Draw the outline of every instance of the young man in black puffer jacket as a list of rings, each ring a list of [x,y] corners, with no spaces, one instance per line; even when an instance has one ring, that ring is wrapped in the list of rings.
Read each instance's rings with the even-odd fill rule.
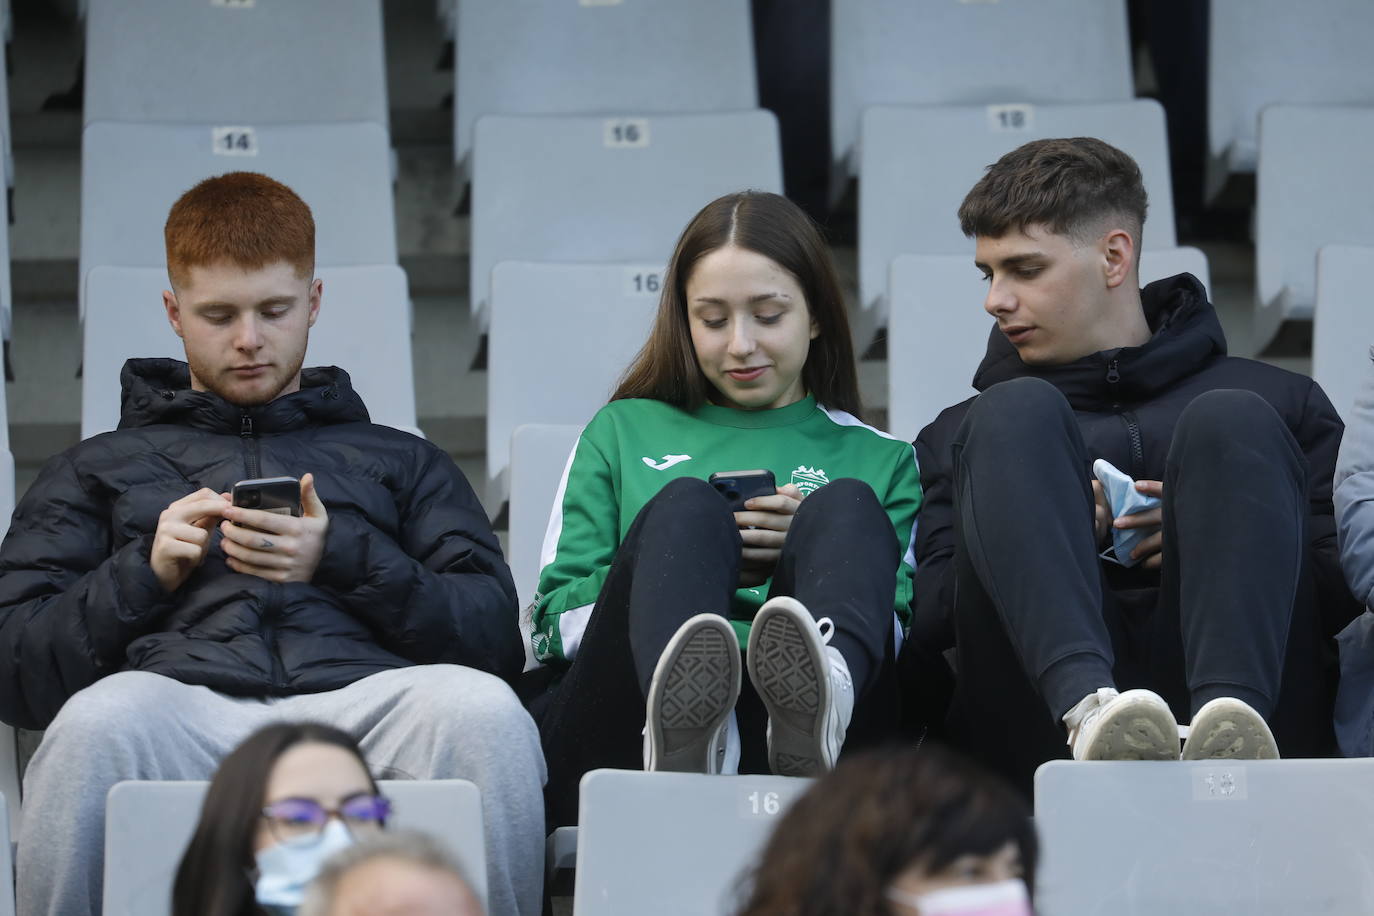
[[[535,727],[504,680],[520,673],[523,657],[513,581],[482,507],[448,454],[409,433],[373,424],[343,369],[302,369],[310,329],[320,312],[322,285],[314,276],[314,224],[308,207],[288,188],[259,174],[233,173],[202,182],[174,204],[165,229],[172,292],[163,293],[169,321],[185,345],[187,360],[133,359],[122,370],[123,414],[118,430],[91,438],[49,461],[18,507],[0,553],[0,718],[13,725],[48,730],[28,769],[17,866],[20,913],[74,916],[100,911],[105,793],[120,779],[208,779],[225,753],[262,724],[281,719],[325,720],[354,734],[378,777],[471,778],[483,790],[490,912],[533,914],[541,906],[543,761]],[[239,479],[300,477],[300,517],[233,507],[228,491]]]
[[[1183,758],[1317,755],[1331,748],[1331,696],[1326,640],[1358,611],[1338,568],[1330,485],[1343,425],[1312,379],[1227,354],[1222,329],[1199,281],[1185,274],[1138,288],[1138,256],[1147,200],[1138,167],[1128,155],[1096,139],[1079,138],[1029,142],[991,165],[959,209],[962,228],[976,243],[975,264],[990,281],[984,309],[997,320],[973,384],[982,394],[943,411],[916,440],[925,500],[918,521],[916,595],[908,662],[954,645],[957,670],[947,738],[1029,790],[1034,768],[1047,759],[1179,759],[1178,724],[1192,725]],[[1109,492],[1094,477],[1097,458],[1134,479]],[[1161,502],[1128,515],[1127,497]],[[1129,535],[1118,562],[1098,557]]]

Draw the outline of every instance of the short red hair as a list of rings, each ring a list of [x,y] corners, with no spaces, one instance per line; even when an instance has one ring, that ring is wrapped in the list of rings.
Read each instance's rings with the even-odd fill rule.
[[[292,265],[303,278],[313,274],[315,226],[311,211],[302,199],[286,185],[259,173],[232,172],[204,180],[183,194],[171,208],[164,230],[169,278],[175,287],[185,281],[188,269],[227,261],[252,271],[282,261]]]

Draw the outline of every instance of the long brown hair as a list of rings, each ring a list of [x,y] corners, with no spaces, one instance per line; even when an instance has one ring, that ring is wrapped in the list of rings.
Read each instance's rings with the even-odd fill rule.
[[[1026,805],[1008,786],[973,764],[928,745],[919,749],[873,751],[843,760],[834,771],[809,789],[782,817],[756,865],[739,885],[749,895],[738,916],[892,916],[885,892],[913,864],[936,873],[964,855],[989,855],[1011,842],[1016,846],[1027,887],[1033,893],[1038,844]]]
[[[713,388],[699,367],[692,341],[687,312],[686,284],[698,259],[728,244],[761,254],[791,273],[800,284],[811,319],[817,323],[818,335],[812,341],[802,373],[803,387],[822,405],[860,416],[862,411],[852,343],[845,305],[831,255],[817,225],[798,207],[781,195],[745,190],[716,199],[698,213],[682,233],[668,267],[658,311],[649,338],[626,371],[611,399],[649,398],[691,411],[708,401]]]

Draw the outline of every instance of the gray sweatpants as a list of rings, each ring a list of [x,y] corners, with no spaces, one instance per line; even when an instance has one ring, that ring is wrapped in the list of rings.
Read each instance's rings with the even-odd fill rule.
[[[146,672],[114,673],[72,696],[52,722],[25,775],[17,867],[18,916],[81,916],[99,913],[101,907],[105,802],[109,789],[120,780],[209,780],[224,756],[257,728],[278,720],[310,720],[332,724],[356,736],[376,778],[469,778],[482,792],[488,871],[489,910],[493,916],[535,916],[540,910],[544,855],[542,791],[546,771],[536,728],[509,686],[492,675],[453,665],[424,665],[379,673],[332,692],[262,700],[235,698]]]

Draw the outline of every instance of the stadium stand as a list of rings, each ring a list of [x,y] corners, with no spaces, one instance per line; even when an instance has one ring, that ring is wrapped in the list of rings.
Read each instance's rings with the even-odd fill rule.
[[[109,792],[106,815],[103,913],[107,916],[164,916],[169,912],[172,884],[183,852],[195,830],[207,785],[207,781],[127,782],[116,784]],[[427,832],[440,840],[458,857],[479,900],[486,901],[486,862],[479,787],[465,780],[383,780],[378,783],[381,793],[393,802],[394,814],[388,825]]]
[[[1048,914],[1113,913],[1176,913],[1200,916],[1245,913],[1254,916],[1285,916],[1310,912],[1364,913],[1374,897],[1374,855],[1365,839],[1374,808],[1374,760],[1359,760],[1315,760],[1147,762],[1051,761],[1036,773],[1035,819],[1044,852],[1037,882],[1037,911]]]
[[[659,264],[570,264],[502,262],[492,271],[492,306],[488,340],[487,429],[487,476],[498,489],[491,495],[503,499],[510,494],[506,479],[512,433],[521,424],[585,424],[609,398],[617,380],[647,338],[657,308],[664,267]],[[595,359],[567,359],[569,344],[578,341],[595,342]]]
[[[1264,107],[1274,103],[1374,103],[1374,69],[1368,65],[1368,49],[1374,42],[1374,5],[1364,0],[1316,0],[1298,5],[1280,0],[1212,0],[1209,38],[1208,117],[1209,152],[1208,197],[1215,197],[1230,172],[1255,172],[1258,155],[1258,121]]]
[[[458,0],[457,11],[454,155],[464,179],[471,175],[468,161],[472,148],[475,121],[487,114],[615,114],[634,112],[644,115],[748,110],[758,107],[749,0],[638,0],[629,4],[616,0],[502,0]]]
[[[899,439],[912,440],[939,412],[976,394],[971,381],[985,353],[994,322],[982,308],[988,289],[970,255],[900,255],[891,261],[889,286],[892,308],[888,329],[888,430]],[[1194,274],[1210,290],[1208,263],[1204,254],[1194,247],[1143,251],[1140,269],[1141,284],[1183,272]]]
[[[601,769],[586,773],[581,782],[574,912],[610,916],[640,916],[650,912],[663,916],[692,916],[726,912],[735,881],[764,844],[781,814],[808,788],[812,780],[777,776],[728,776]]]
[[[782,182],[777,123],[771,112],[754,111],[718,114],[649,116],[484,116],[476,125],[472,195],[470,305],[486,327],[492,267],[502,261],[657,263],[667,256],[684,225],[707,201],[744,187],[781,193]]]
[[[1353,407],[1368,375],[1374,336],[1374,310],[1370,306],[1369,289],[1370,277],[1374,275],[1374,246],[1327,245],[1319,250],[1317,257],[1316,304],[1313,325],[1312,375],[1347,423],[1353,418]]]
[[[855,149],[860,142],[860,121],[865,108],[875,105],[967,105],[975,103],[1125,101],[1133,95],[1125,0],[1050,0],[1034,4],[935,0],[833,0],[831,16],[831,152],[837,180],[831,190],[837,195],[848,176],[864,173]]]
[[[412,361],[410,311],[405,272],[393,265],[321,268],[316,273],[323,283],[321,312],[310,336],[307,366],[343,366],[366,404],[373,421],[417,433]],[[168,323],[160,295],[168,286],[164,268],[96,267],[87,275],[87,311],[83,336],[82,438],[116,428],[120,411],[119,375],[126,358],[161,356],[184,359],[184,348]]]
[[[84,116],[86,125],[101,121],[195,123],[235,126],[321,122],[373,122],[386,131],[388,120],[381,0],[296,0],[286,3],[233,0],[187,3],[182,0],[90,0],[86,20],[86,78]]]
[[[898,253],[953,254],[972,252],[973,242],[962,235],[956,215],[961,201],[989,164],[1028,140],[1063,136],[1095,136],[1121,148],[1139,161],[1151,203],[1143,241],[1143,249],[1172,248],[1176,243],[1165,126],[1162,108],[1151,100],[1064,105],[870,107],[863,115],[859,201],[859,310],[855,339],[861,347],[872,329],[882,327],[889,315],[885,298],[889,264]]]
[[[1374,244],[1374,190],[1368,180],[1369,150],[1374,144],[1374,106],[1365,107],[1272,105],[1261,111],[1255,218],[1257,311],[1255,321],[1257,342],[1266,344],[1286,318],[1312,318],[1318,249],[1327,244]]]

